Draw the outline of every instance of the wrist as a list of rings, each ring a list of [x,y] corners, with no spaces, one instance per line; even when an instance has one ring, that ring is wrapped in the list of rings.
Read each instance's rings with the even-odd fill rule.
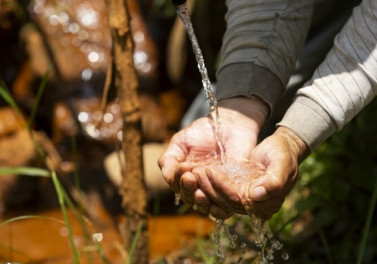
[[[232,118],[236,116],[238,118],[244,118],[247,123],[252,123],[255,129],[259,131],[267,119],[269,114],[270,109],[267,103],[265,103],[259,96],[253,95],[249,97],[244,96],[240,96],[232,98],[219,101],[218,105],[218,109],[220,117],[228,118]]]
[[[297,159],[300,164],[310,153],[310,150],[306,143],[296,134],[291,130],[287,127],[279,126],[275,132],[274,131],[274,135],[276,135],[284,137],[287,141],[293,153]]]

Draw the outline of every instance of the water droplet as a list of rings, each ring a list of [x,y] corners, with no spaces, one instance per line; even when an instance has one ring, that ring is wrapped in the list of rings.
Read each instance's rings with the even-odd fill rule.
[[[225,256],[224,255],[221,251],[222,250],[217,250],[216,253],[217,257],[222,260],[222,258],[223,260]]]
[[[283,246],[281,242],[275,239],[273,240],[271,240],[271,249],[276,250],[280,250],[282,247]]]
[[[52,14],[49,18],[49,21],[50,25],[55,26],[59,24],[59,18],[55,13],[53,16]]]
[[[267,250],[267,255],[266,256],[267,260],[272,261],[274,259],[273,252],[272,250]]]
[[[87,122],[89,118],[89,116],[87,112],[80,112],[78,115],[78,120],[83,123]]]
[[[69,21],[69,15],[65,12],[64,11],[60,13],[59,16],[59,23],[62,25],[66,25]]]
[[[112,104],[110,108],[110,111],[115,114],[119,113],[120,112],[120,108],[119,104],[118,104],[114,103],[116,104]]]
[[[285,252],[284,252],[281,257],[282,257],[283,260],[288,260],[289,258],[289,254]]]
[[[82,80],[87,81],[88,81],[92,78],[92,74],[93,74],[91,69],[87,68],[83,70],[81,74],[81,76]]]
[[[259,258],[259,264],[268,264],[268,260],[264,257],[260,257],[262,258]]]
[[[44,6],[44,2],[40,1],[36,2],[33,8],[34,13],[37,14],[41,14],[43,11]]]
[[[151,71],[152,67],[152,66],[151,64],[147,62],[148,63],[146,63],[139,69],[144,73],[149,73]]]
[[[88,55],[88,57],[89,61],[93,63],[98,62],[100,57],[98,53],[99,52],[93,51],[91,51]]]
[[[77,35],[80,40],[83,41],[87,40],[89,38],[89,34],[86,30],[82,30],[82,28],[78,33]]]
[[[91,124],[87,124],[85,127],[85,131],[86,131],[88,135],[95,139],[99,137],[100,133],[96,127],[94,126],[96,125]]]
[[[103,233],[96,233],[92,235],[92,239],[96,242],[101,242],[103,239]]]
[[[147,54],[143,51],[137,51],[135,52],[134,52],[133,56],[135,67],[139,68],[143,68],[141,67],[147,62],[148,58]]]
[[[133,36],[135,42],[142,42],[145,38],[144,33],[141,31],[136,31]]]
[[[80,27],[77,23],[70,23],[68,26],[68,31],[71,33],[75,34],[79,31]]]
[[[113,120],[114,119],[112,114],[111,113],[107,113],[105,114],[104,115],[103,120],[107,123],[111,123]]]
[[[179,205],[181,198],[181,197],[179,193],[175,193],[175,199],[174,203],[177,207]]]
[[[48,18],[52,15],[56,13],[55,12],[54,8],[50,7],[51,6],[46,6],[43,10],[44,15]]]
[[[261,241],[257,240],[256,239],[255,244],[258,248],[262,248],[263,247],[263,243]]]
[[[97,12],[95,10],[91,9],[91,7],[87,5],[83,5],[82,7],[77,10],[77,15],[81,24],[86,27],[92,28],[96,28],[98,25],[99,16]]]

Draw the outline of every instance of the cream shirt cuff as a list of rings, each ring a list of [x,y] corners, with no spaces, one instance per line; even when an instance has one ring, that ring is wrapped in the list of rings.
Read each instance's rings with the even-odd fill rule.
[[[311,152],[313,151],[330,136],[337,131],[337,127],[334,121],[328,113],[318,104],[314,101],[306,97],[302,96],[296,98],[291,105],[281,121],[276,126],[283,126],[288,128],[301,138],[308,146]]]

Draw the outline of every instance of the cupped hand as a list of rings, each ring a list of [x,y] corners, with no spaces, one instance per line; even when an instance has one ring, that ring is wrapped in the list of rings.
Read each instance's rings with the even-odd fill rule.
[[[221,154],[219,146],[219,142],[215,134],[214,122],[209,118],[202,118],[197,120],[187,127],[173,136],[166,150],[160,158],[158,162],[165,180],[172,187],[175,192],[180,194],[182,199],[187,202],[192,204],[196,204],[199,209],[217,216],[229,217],[229,211],[218,199],[210,200],[206,192],[202,190],[200,183],[203,172],[208,168],[213,167],[215,168],[221,165]],[[268,114],[268,107],[258,98],[250,98],[241,97],[237,98],[225,100],[219,104],[219,118],[221,133],[221,137],[220,141],[223,147],[224,151],[222,158],[240,164],[246,164],[250,159],[252,150],[255,148],[259,131]]]
[[[223,166],[212,166],[197,172],[200,188],[214,203],[219,204],[228,211],[243,214],[253,214],[263,220],[267,220],[275,213],[279,210],[287,195],[293,187],[297,177],[298,166],[300,162],[309,152],[305,143],[289,129],[280,126],[273,135],[267,138],[258,145],[252,152],[250,163],[240,168],[231,163]]]

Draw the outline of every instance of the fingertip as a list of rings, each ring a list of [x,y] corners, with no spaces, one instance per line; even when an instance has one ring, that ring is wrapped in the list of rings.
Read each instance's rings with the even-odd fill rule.
[[[233,214],[227,210],[223,208],[218,207],[218,206],[214,204],[210,206],[210,208],[209,212],[211,216],[217,219],[226,219],[232,216]]]
[[[197,189],[194,194],[194,199],[195,203],[197,206],[199,211],[204,212],[202,213],[208,214],[211,202],[210,201],[208,197],[199,189]]]
[[[268,198],[266,189],[262,186],[258,186],[253,189],[252,188],[251,197],[253,201],[262,201]]]
[[[181,182],[181,186],[185,192],[187,192],[194,193],[198,187],[197,181],[195,176],[191,173],[190,172],[186,172],[184,173],[183,173],[180,180]]]

